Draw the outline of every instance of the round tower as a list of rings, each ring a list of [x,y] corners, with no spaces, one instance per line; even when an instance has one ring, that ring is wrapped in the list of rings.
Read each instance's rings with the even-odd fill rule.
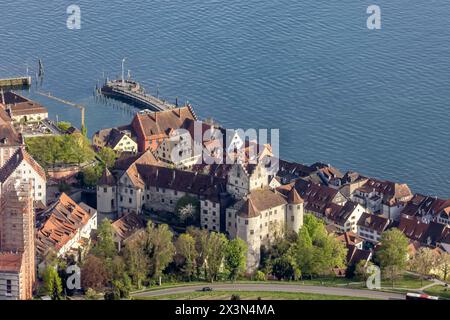
[[[295,188],[293,186],[288,195],[287,214],[287,219],[286,224],[289,229],[294,231],[298,233],[300,229],[303,225],[304,209],[304,200],[300,196]]]
[[[112,214],[117,212],[117,196],[116,190],[117,190],[115,178],[106,167],[97,185],[97,212],[105,214]]]

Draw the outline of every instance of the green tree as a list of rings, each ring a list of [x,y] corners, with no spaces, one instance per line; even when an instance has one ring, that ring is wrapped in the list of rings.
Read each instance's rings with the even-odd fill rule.
[[[124,249],[123,253],[124,259],[126,263],[126,269],[131,278],[134,285],[138,288],[140,288],[143,280],[144,281],[148,273],[149,265],[149,258],[146,251],[146,242],[142,239],[138,238],[127,242]],[[120,275],[115,279],[123,280]]]
[[[101,176],[103,171],[103,167],[98,164],[94,166],[90,166],[86,168],[82,171],[82,177],[84,185],[91,187],[95,187]]]
[[[199,279],[203,269],[205,280],[207,277],[207,270],[205,266],[208,254],[208,246],[209,232],[205,229],[201,229],[193,227],[187,227],[187,233],[193,237],[195,241],[195,246],[197,254],[196,263],[196,270],[197,276]]]
[[[46,293],[47,294],[51,296],[52,300],[61,300],[62,298],[61,293],[62,295],[62,282],[57,271],[55,267],[51,266],[47,266],[43,274],[43,277],[44,289]]]
[[[414,255],[410,262],[410,266],[412,270],[420,274],[421,281],[421,285],[423,285],[423,279],[428,276],[435,265],[436,261],[435,255],[431,249],[425,247],[421,247]]]
[[[266,277],[265,273],[259,270],[257,270],[254,275],[254,280],[257,281],[266,281]]]
[[[208,280],[212,282],[217,280],[220,269],[223,262],[228,241],[224,234],[214,232],[210,233],[207,245],[207,272]]]
[[[88,139],[80,134],[73,134],[71,135],[46,136],[25,138],[25,143],[28,151],[36,161],[46,168],[58,165],[79,165],[85,162],[91,161],[96,157]]]
[[[72,128],[72,124],[69,122],[61,121],[57,123],[58,128],[63,132],[65,133],[71,126]]]
[[[370,275],[371,274],[367,272],[368,268],[373,265],[373,263],[369,261],[365,260],[360,260],[355,266],[355,275],[358,279],[362,281],[366,281]]]
[[[114,242],[114,231],[110,219],[104,219],[101,223],[98,228],[97,235],[97,242],[92,252],[97,256],[104,259],[113,259],[117,255],[117,251],[116,246]]]
[[[235,281],[240,274],[246,270],[246,263],[247,245],[241,238],[236,238],[230,241],[229,241],[226,247],[225,254],[225,267],[228,271],[230,280]]]
[[[447,282],[447,278],[450,272],[450,254],[446,253],[441,253],[443,254],[439,255],[436,261],[436,266],[438,270],[439,270],[443,280]]]
[[[329,275],[334,267],[344,267],[346,258],[347,250],[344,245],[332,236],[328,234],[322,221],[307,213],[304,220],[304,225],[299,232],[296,244],[292,247],[291,252],[296,261],[297,267],[301,270],[302,274],[311,276],[316,275]]]
[[[376,259],[379,263],[382,269],[384,277],[392,281],[392,286],[394,286],[394,282],[401,274],[405,270],[407,262],[407,252],[408,240],[404,234],[397,228],[394,228],[382,233],[381,238],[381,246],[376,255]]]
[[[98,300],[99,298],[99,294],[93,289],[92,288],[88,288],[87,290],[86,288],[85,296],[87,300]]]
[[[117,153],[113,149],[108,147],[105,147],[101,149],[100,150],[98,153],[99,158],[100,158],[104,165],[105,166],[110,169],[111,168],[113,167],[117,158]]]
[[[297,267],[295,260],[288,254],[286,254],[281,257],[276,259],[275,260],[273,264],[273,275],[279,280],[285,279],[288,280],[296,279],[297,274],[299,269]]]
[[[164,224],[160,225],[156,228],[150,221],[146,229],[148,238],[148,250],[150,259],[151,275],[154,280],[160,277],[166,268],[173,259],[175,252],[175,247],[172,241],[173,239],[173,233],[169,229],[168,225]]]
[[[181,256],[184,260],[182,269],[184,274],[190,282],[192,276],[195,272],[195,264],[198,254],[196,250],[195,239],[189,234],[181,234],[178,238],[175,244],[177,254]]]

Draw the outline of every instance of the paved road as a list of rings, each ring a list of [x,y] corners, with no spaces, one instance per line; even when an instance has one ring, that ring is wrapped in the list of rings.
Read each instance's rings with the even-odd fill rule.
[[[207,286],[211,287],[215,291],[248,291],[283,292],[306,293],[319,294],[334,295],[354,297],[379,299],[386,300],[404,300],[406,296],[396,293],[391,293],[358,289],[331,287],[297,285],[279,284],[213,284],[211,285],[201,285],[178,287],[149,291],[133,294],[134,297],[153,297],[173,294],[188,293],[198,291]]]

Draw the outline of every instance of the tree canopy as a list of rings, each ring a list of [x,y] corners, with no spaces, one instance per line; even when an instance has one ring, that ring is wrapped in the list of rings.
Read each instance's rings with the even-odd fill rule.
[[[239,238],[235,238],[227,243],[225,254],[225,266],[229,274],[229,279],[235,281],[241,272],[245,272],[246,268],[246,262],[247,244],[243,240]]]
[[[75,133],[71,135],[45,136],[25,138],[25,142],[27,147],[27,151],[31,154],[33,158],[41,164],[45,168],[49,168],[58,165],[77,165],[94,160],[95,154],[91,147],[88,139],[80,134]]]
[[[395,280],[406,267],[407,262],[408,244],[408,240],[404,234],[397,228],[394,228],[389,230],[382,233],[381,238],[381,245],[380,249],[376,252],[376,259],[382,268],[384,277],[391,280],[393,285]]]

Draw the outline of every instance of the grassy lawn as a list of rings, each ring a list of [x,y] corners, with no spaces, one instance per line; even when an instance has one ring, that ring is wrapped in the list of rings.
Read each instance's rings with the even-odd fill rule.
[[[198,292],[175,294],[153,297],[135,297],[134,300],[230,300],[233,294],[238,294],[242,300],[257,300],[259,297],[263,300],[370,300],[372,299],[359,298],[343,296],[325,295],[320,294],[298,293],[274,292],[254,291],[255,292],[243,291],[234,292],[226,291],[215,291],[211,292]]]
[[[394,283],[394,287],[397,288],[414,289],[418,289],[422,287],[432,283],[432,281],[427,280],[423,280],[423,282],[421,282],[420,277],[414,275],[408,274],[404,274],[402,278],[395,281]],[[381,286],[387,288],[393,287],[392,286],[392,282],[389,280],[382,280]]]
[[[323,278],[319,279],[308,279],[301,281],[274,281],[276,280],[262,282],[247,280],[237,281],[233,283],[241,284],[266,284],[289,285],[306,285],[329,286],[350,286],[353,288],[363,288],[363,284],[350,279],[342,278]],[[135,292],[140,292],[158,290],[174,287],[182,287],[189,286],[202,285],[207,286],[212,284],[204,281],[191,281],[193,282],[164,283],[160,286],[154,286],[134,291]],[[234,282],[226,281],[222,281],[218,282],[214,282],[214,284],[231,284]]]
[[[365,283],[356,280],[344,278],[316,278],[314,279],[306,279],[299,281],[267,281],[261,282],[248,280],[236,281],[237,284],[261,284],[294,285],[330,286],[345,287],[349,287],[357,289],[366,289]],[[390,281],[384,279],[381,284],[383,288],[389,291],[402,292],[409,289],[418,289],[433,282],[426,280],[425,279],[422,285],[419,277],[408,274],[404,274],[402,278],[395,281],[394,286],[397,290],[391,289],[392,285]],[[134,291],[135,293],[140,292],[158,290],[174,287],[180,287],[200,285],[209,286],[211,283],[199,281],[191,281],[193,282],[177,283],[164,283],[160,286],[155,286],[136,291]],[[213,284],[230,284],[233,282],[225,281],[216,282]]]
[[[450,299],[450,288],[446,288],[443,286],[438,285],[436,286],[430,287],[429,289],[425,290],[425,294],[426,293],[433,296],[438,296],[442,298],[449,299]]]

